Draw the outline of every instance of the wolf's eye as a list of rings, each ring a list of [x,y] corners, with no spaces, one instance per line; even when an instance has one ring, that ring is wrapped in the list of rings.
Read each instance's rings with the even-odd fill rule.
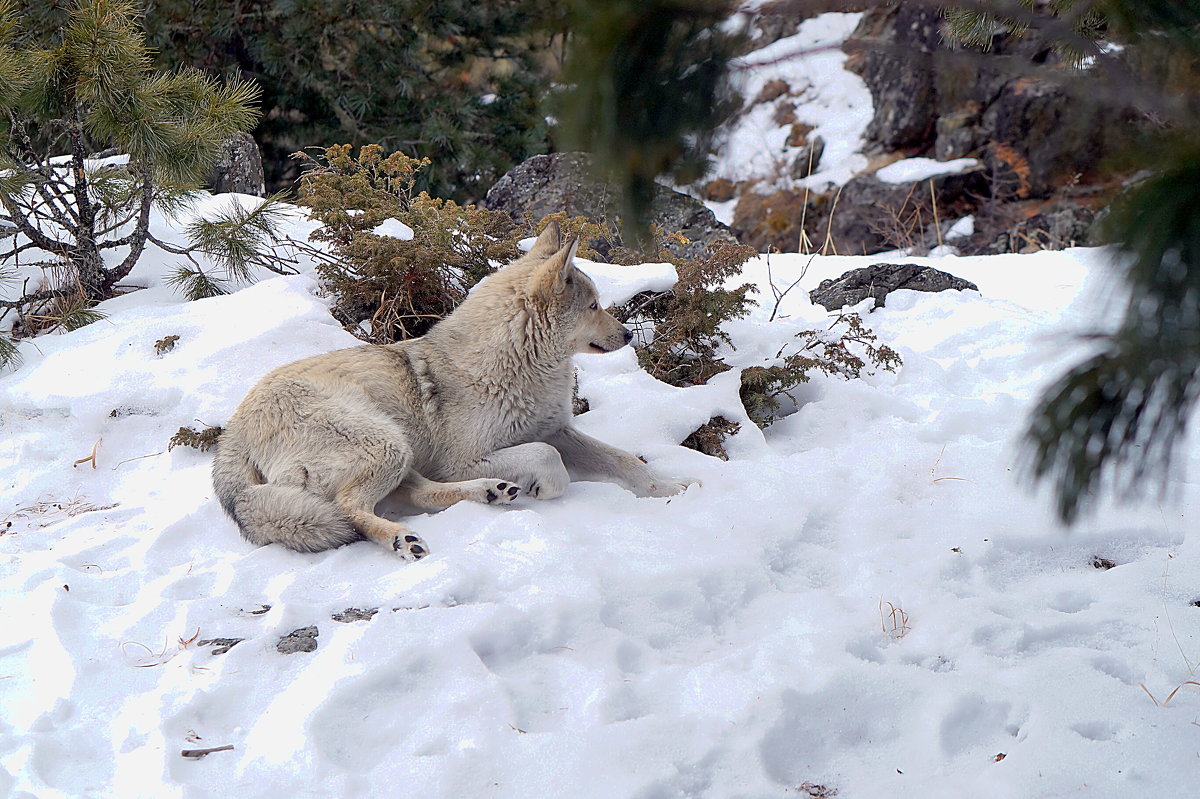
[[[592,310],[598,310],[598,302],[594,301],[593,301],[590,306],[591,311]]]

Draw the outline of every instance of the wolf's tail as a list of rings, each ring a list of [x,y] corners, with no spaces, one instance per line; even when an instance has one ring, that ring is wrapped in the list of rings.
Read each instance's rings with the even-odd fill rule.
[[[347,516],[332,502],[299,486],[267,483],[261,472],[233,442],[218,442],[218,449],[213,466],[212,479],[219,502],[228,514],[238,525],[244,538],[257,545],[277,543],[297,551],[317,552],[362,539]]]

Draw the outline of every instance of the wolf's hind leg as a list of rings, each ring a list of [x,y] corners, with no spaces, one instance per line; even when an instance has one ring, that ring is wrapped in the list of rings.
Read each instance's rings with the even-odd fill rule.
[[[401,486],[406,499],[414,505],[425,508],[444,508],[464,500],[478,502],[484,504],[509,504],[521,494],[521,487],[514,482],[495,478],[483,478],[453,482],[439,482],[427,479],[413,470],[409,470]]]
[[[429,551],[424,541],[406,526],[377,516],[374,512],[375,505],[400,483],[412,460],[412,453],[401,432],[393,429],[386,423],[373,424],[361,419],[354,426],[344,423],[332,428],[338,434],[326,440],[322,461],[329,471],[312,475],[314,480],[325,485],[333,494],[334,503],[348,518],[361,535],[397,553],[406,560],[412,561],[424,557]]]
[[[374,506],[382,496],[377,496],[378,491],[366,490],[360,484],[349,487],[337,496],[337,503],[347,515],[354,527],[365,537],[383,546],[396,552],[405,560],[414,561],[428,555],[428,548],[423,540],[404,525],[377,516],[373,511]]]

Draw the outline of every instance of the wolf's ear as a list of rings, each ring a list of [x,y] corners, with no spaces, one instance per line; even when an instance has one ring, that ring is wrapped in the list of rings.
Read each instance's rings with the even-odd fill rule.
[[[551,256],[559,250],[562,245],[560,228],[557,222],[552,220],[538,237],[528,255],[544,258]]]
[[[530,278],[530,294],[536,297],[547,298],[563,293],[570,278],[573,259],[580,243],[577,238],[572,238],[566,245],[537,266]]]

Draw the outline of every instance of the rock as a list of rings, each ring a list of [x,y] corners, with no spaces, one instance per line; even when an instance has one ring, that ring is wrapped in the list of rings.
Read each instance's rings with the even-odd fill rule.
[[[369,621],[378,612],[379,608],[362,609],[358,608],[348,608],[343,611],[336,613],[331,616],[332,620],[343,623],[348,623],[358,621]]]
[[[489,209],[504,211],[518,221],[528,212],[535,221],[549,214],[564,211],[570,216],[583,216],[596,221],[613,221],[618,217],[616,189],[591,175],[588,155],[582,153],[556,153],[532,157],[508,172],[487,193],[485,204]],[[736,237],[700,201],[659,185],[652,205],[650,222],[659,226],[667,233],[679,231],[690,241],[687,245],[671,248],[684,258],[696,257],[718,241],[737,243]]]
[[[974,284],[939,270],[914,264],[894,264],[880,263],[847,272],[838,278],[822,281],[810,295],[811,301],[833,311],[856,304],[869,297],[875,298],[873,308],[883,307],[885,298],[890,292],[902,289],[930,292],[936,292],[950,289],[979,291]]]
[[[806,144],[802,145],[800,150],[793,160],[790,172],[793,178],[801,180],[818,171],[821,158],[825,148],[825,142],[822,137],[816,136]]]
[[[1045,197],[1080,174],[1094,170],[1105,157],[1131,144],[1138,130],[1132,110],[1099,103],[1069,92],[1061,86],[1033,79],[1016,79],[1008,82],[982,114],[979,124],[984,136],[993,143],[985,152],[985,163],[997,176],[991,192],[996,199]]]
[[[827,12],[861,12],[876,5],[869,0],[767,0],[755,7],[752,22],[752,49],[757,49],[787,36],[795,35],[801,22]]]
[[[937,89],[937,60],[942,53],[941,38],[942,15],[938,7],[921,4],[899,4],[866,12],[845,48],[852,56],[846,65],[862,76],[872,96],[875,114],[866,132],[867,141],[886,153],[904,147],[925,146],[934,130],[938,114]]]
[[[976,197],[986,192],[987,186],[984,170],[978,168],[964,172],[941,175],[914,183],[893,184],[882,181],[871,174],[854,178],[845,184],[835,210],[831,208],[832,222],[822,220],[820,230],[828,229],[837,252],[846,255],[868,254],[897,249],[912,248],[918,251],[926,251],[937,243],[935,231],[932,240],[927,234],[927,228],[934,218],[930,184],[936,193],[939,216],[947,220],[967,215],[973,211]]]
[[[283,654],[291,654],[299,652],[314,652],[318,645],[316,639],[319,634],[318,628],[314,626],[309,626],[300,628],[280,638],[276,645],[277,651]]]
[[[1135,114],[1128,99],[1111,92],[1087,92],[1082,82],[1072,88],[1063,82],[1017,77],[1023,66],[1044,70],[1060,59],[1037,38],[999,32],[986,50],[962,46],[949,47],[941,44],[943,20],[937,8],[922,4],[895,4],[867,11],[844,48],[851,55],[847,65],[862,76],[871,93],[876,112],[866,132],[866,150],[875,154],[904,150],[906,154],[931,151],[940,161],[981,154],[995,176],[990,196],[997,201],[1046,197],[1081,173],[1090,177],[1108,156],[1124,150],[1147,124]]]
[[[240,638],[216,638],[198,641],[196,647],[212,646],[211,654],[215,656],[227,653],[231,648],[246,639]]]
[[[1091,207],[1063,201],[1051,205],[1040,211],[1027,216],[1022,215],[997,233],[992,225],[992,235],[981,237],[971,250],[986,254],[1056,250],[1077,246],[1093,246],[1101,243],[1093,230],[1097,215]]]
[[[967,109],[949,113],[942,116],[936,121],[936,138],[934,146],[934,153],[937,160],[948,161],[969,156],[980,146],[982,134],[978,126],[979,114],[977,109]]]
[[[207,187],[214,193],[237,193],[248,194],[262,197],[266,194],[262,160],[260,151],[256,142],[249,134],[242,132],[234,135],[222,145],[207,182]]]

